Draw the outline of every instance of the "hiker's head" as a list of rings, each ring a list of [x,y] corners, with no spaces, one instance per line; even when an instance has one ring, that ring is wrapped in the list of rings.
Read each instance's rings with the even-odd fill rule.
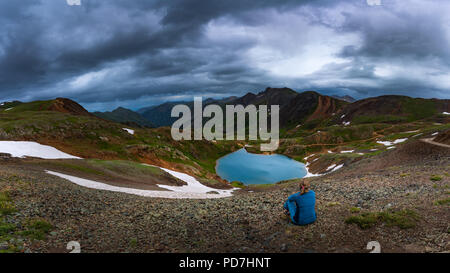
[[[303,194],[309,191],[310,185],[308,181],[301,181],[299,185],[300,194]]]

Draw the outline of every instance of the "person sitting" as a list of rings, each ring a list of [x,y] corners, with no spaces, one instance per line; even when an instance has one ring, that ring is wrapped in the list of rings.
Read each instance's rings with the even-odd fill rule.
[[[316,204],[315,195],[315,191],[309,190],[310,186],[309,182],[303,180],[299,185],[299,192],[289,196],[288,200],[285,202],[284,207],[286,214],[290,216],[290,218],[294,224],[299,225],[307,225],[312,223],[316,221],[315,202]]]

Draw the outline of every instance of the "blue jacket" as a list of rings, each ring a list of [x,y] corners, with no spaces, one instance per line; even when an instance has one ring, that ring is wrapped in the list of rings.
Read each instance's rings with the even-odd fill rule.
[[[311,190],[301,196],[300,193],[296,193],[290,196],[283,207],[289,211],[292,222],[297,225],[305,225],[310,224],[316,221],[315,202],[316,202],[315,197],[315,192]]]

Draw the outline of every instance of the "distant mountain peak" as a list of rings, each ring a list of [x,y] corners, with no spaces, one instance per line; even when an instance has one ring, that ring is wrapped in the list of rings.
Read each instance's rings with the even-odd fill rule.
[[[119,107],[111,112],[94,112],[93,114],[98,117],[103,119],[128,125],[138,127],[155,127],[152,123],[140,114],[136,112],[123,107]]]

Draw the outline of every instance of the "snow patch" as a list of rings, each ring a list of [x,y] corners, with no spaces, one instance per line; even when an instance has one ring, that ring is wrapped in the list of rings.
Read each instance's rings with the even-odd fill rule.
[[[231,196],[231,192],[234,190],[221,190],[213,188],[208,187],[202,184],[194,177],[184,173],[179,172],[156,166],[155,166],[175,177],[187,183],[187,185],[180,186],[176,186],[158,185],[159,187],[171,190],[175,192],[186,193],[205,193],[215,191],[222,195]]]
[[[342,124],[345,126],[347,126],[351,124],[351,122],[343,122]]]
[[[344,164],[342,164],[337,166],[331,171],[330,172],[338,171],[336,170],[338,170],[344,166]]]
[[[341,153],[353,153],[354,151],[355,150],[351,150],[347,151],[341,151]]]
[[[134,135],[135,131],[131,129],[125,128],[121,128],[124,130],[128,132],[129,134]]]
[[[3,110],[5,111],[9,111],[13,109],[14,108],[9,108],[7,109]]]
[[[438,132],[436,132],[431,135],[432,136],[438,135]]]
[[[161,169],[166,171],[178,178],[182,180],[186,179],[188,184],[183,186],[176,186],[158,185],[159,187],[168,189],[173,191],[164,191],[144,190],[122,187],[118,187],[95,181],[81,178],[51,171],[46,171],[47,173],[67,180],[78,185],[88,188],[107,191],[127,193],[130,194],[147,197],[177,199],[208,199],[228,197],[232,195],[232,190],[220,190],[207,187],[201,184],[194,178],[186,174],[176,172],[161,168]],[[213,191],[219,194],[207,194],[207,192],[211,192]]]
[[[445,115],[450,115],[450,113],[446,112],[441,113]]]
[[[53,147],[45,145],[40,144],[35,142],[19,141],[0,141],[0,152],[5,153],[11,154],[12,157],[35,157],[45,159],[82,159],[68,154],[60,151]]]
[[[386,146],[392,146],[396,144],[401,143],[407,140],[409,138],[404,138],[402,139],[398,139],[392,142],[390,141],[377,141],[377,143],[382,144]]]
[[[343,119],[346,115],[345,114],[341,116],[341,119]]]
[[[316,177],[321,176],[325,174],[314,174],[310,172],[308,167],[309,165],[309,164],[308,162],[305,166],[305,167],[307,174],[302,178],[304,178]]]
[[[338,170],[344,166],[344,164],[339,165],[337,166],[336,164],[332,164],[334,165],[329,166],[326,171],[327,173],[325,174],[329,174],[330,173]]]

